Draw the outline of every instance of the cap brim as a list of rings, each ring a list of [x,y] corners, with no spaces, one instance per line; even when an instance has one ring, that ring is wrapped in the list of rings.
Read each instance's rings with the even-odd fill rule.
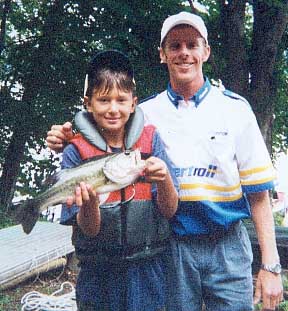
[[[160,45],[160,47],[170,31],[175,27],[179,25],[188,25],[192,27],[196,30],[198,31],[198,32],[204,40],[208,43],[207,34],[203,33],[199,28],[199,24],[198,26],[195,22],[194,24],[190,19],[180,19],[182,20],[178,20],[171,24],[167,30],[162,35]]]

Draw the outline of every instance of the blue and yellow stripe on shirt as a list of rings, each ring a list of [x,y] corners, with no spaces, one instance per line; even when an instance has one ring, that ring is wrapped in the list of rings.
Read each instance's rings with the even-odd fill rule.
[[[231,202],[236,201],[242,198],[243,192],[247,193],[264,191],[272,189],[274,185],[275,175],[272,164],[247,170],[243,170],[239,172],[240,181],[234,185],[229,186],[212,184],[210,183],[188,183],[186,182],[180,183],[180,199],[183,201],[199,201],[222,202]]]

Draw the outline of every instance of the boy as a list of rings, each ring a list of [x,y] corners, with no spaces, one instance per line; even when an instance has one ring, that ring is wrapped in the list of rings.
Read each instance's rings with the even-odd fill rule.
[[[164,308],[164,284],[162,255],[169,236],[169,227],[165,218],[171,218],[177,210],[178,197],[171,175],[169,174],[170,164],[159,136],[153,126],[144,127],[144,120],[141,110],[136,107],[136,98],[134,94],[135,84],[133,77],[133,68],[125,55],[117,51],[107,51],[96,54],[89,65],[85,83],[84,101],[88,111],[76,114],[75,122],[80,132],[82,119],[89,123],[89,133],[85,132],[85,137],[90,137],[88,142],[80,133],[73,138],[63,152],[62,168],[72,167],[93,156],[101,156],[106,154],[139,148],[143,156],[147,158],[144,174],[144,180],[122,190],[111,193],[105,203],[100,206],[98,196],[89,184],[82,183],[75,189],[75,198],[68,198],[62,209],[61,224],[73,225],[73,242],[80,266],[76,289],[76,298],[79,311],[100,310],[122,311],[133,310],[155,311]],[[71,205],[75,199],[76,205]]]

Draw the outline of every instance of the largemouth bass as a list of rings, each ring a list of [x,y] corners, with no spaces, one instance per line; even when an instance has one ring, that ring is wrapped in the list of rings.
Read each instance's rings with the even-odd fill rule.
[[[145,166],[145,161],[141,159],[141,154],[139,149],[132,151],[127,151],[120,153],[107,155],[100,158],[93,158],[82,164],[74,168],[64,169],[54,175],[55,183],[47,190],[33,199],[29,199],[25,201],[17,207],[15,215],[16,220],[22,224],[23,230],[27,235],[31,232],[41,212],[47,209],[47,207],[52,206],[66,202],[67,197],[74,195],[75,187],[82,181],[91,185],[94,190],[100,194],[115,191],[134,183],[144,170]]]

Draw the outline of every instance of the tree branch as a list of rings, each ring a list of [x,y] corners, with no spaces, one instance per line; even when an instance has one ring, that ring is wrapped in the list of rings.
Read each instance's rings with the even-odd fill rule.
[[[3,5],[3,11],[1,23],[0,36],[0,54],[1,54],[4,48],[5,44],[6,25],[6,23],[8,14],[11,6],[11,0],[5,0],[4,4]]]
[[[191,10],[193,14],[197,14],[197,11],[195,7],[194,8],[193,0],[188,0],[188,1],[190,5]]]

